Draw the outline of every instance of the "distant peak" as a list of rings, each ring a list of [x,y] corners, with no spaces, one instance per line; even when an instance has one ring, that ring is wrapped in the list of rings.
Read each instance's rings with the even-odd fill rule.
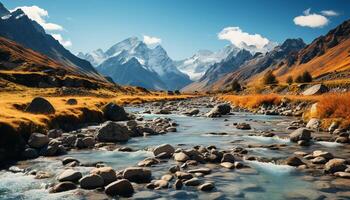
[[[0,1],[0,17],[2,17],[10,14],[10,11],[6,9],[6,8]]]

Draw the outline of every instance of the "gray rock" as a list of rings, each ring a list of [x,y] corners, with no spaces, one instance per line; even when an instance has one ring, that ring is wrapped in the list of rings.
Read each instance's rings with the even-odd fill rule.
[[[78,163],[80,162],[76,159],[72,157],[65,157],[64,159],[63,157],[62,164],[65,165],[66,165],[72,162],[78,162]]]
[[[105,123],[104,123],[100,129],[98,130],[97,139],[98,141],[103,142],[125,142],[129,140],[130,136],[130,132],[126,126],[123,126],[114,122],[109,121]]]
[[[130,181],[138,183],[146,183],[150,182],[152,174],[150,170],[148,169],[143,168],[139,167],[129,167],[124,170],[123,175],[124,178],[129,180]]]
[[[224,153],[222,158],[221,162],[229,162],[234,163],[235,162],[235,158],[232,154],[228,153]]]
[[[56,185],[51,188],[50,188],[49,192],[52,193],[56,193],[63,192],[76,189],[77,187],[74,183],[70,182],[63,182],[56,184]]]
[[[311,139],[311,131],[305,128],[300,128],[294,131],[289,135],[291,143],[292,142],[298,142],[299,140],[310,141]]]
[[[35,114],[53,114],[55,113],[55,109],[54,108],[50,102],[44,98],[40,97],[35,97],[30,104],[26,107],[25,112],[29,112]]]
[[[188,180],[183,183],[187,186],[197,186],[201,184],[201,183],[200,179],[196,178],[192,178]]]
[[[320,127],[321,121],[319,119],[313,118],[311,119],[310,119],[306,126],[306,128],[313,129],[318,129]]]
[[[224,162],[220,163],[221,166],[228,169],[234,169],[235,167],[234,163],[228,162]]]
[[[204,191],[210,191],[214,189],[215,187],[213,183],[205,183],[203,184],[198,187],[199,190]]]
[[[32,133],[28,141],[28,145],[31,147],[36,148],[41,148],[45,146],[49,143],[49,140],[48,136],[40,133]]]
[[[96,174],[101,176],[102,177],[104,181],[104,185],[108,185],[108,184],[113,182],[117,180],[117,178],[115,170],[114,170],[110,167],[101,167],[93,169],[90,173],[92,174]]]
[[[79,180],[81,188],[86,189],[94,189],[105,186],[104,185],[104,181],[102,177],[98,175],[94,174],[90,174],[83,177]]]
[[[38,157],[39,155],[36,149],[32,148],[27,148],[22,152],[22,156],[26,159],[33,159]]]
[[[321,84],[316,84],[318,85],[315,85],[309,88],[302,93],[302,94],[307,96],[312,95],[316,95],[325,93],[329,91],[329,90],[325,85]]]
[[[119,106],[116,104],[112,102],[110,103],[109,103],[105,106],[104,106],[102,110],[106,119],[114,121],[123,121],[128,120],[128,116],[123,107]]]
[[[106,186],[105,191],[106,194],[110,196],[117,196],[117,195],[125,197],[129,197],[134,193],[134,189],[132,185],[129,181],[125,179],[123,179],[113,182]]]
[[[69,181],[71,182],[75,182],[82,178],[82,174],[80,172],[70,169],[68,169],[66,170],[59,175],[57,179],[58,180],[61,182]]]
[[[174,147],[169,144],[163,144],[158,146],[153,150],[153,154],[156,156],[157,156],[162,153],[166,153],[166,155],[170,157],[175,151]]]
[[[185,162],[190,159],[190,157],[184,153],[182,152],[178,152],[180,153],[174,153],[174,160],[180,162]]]

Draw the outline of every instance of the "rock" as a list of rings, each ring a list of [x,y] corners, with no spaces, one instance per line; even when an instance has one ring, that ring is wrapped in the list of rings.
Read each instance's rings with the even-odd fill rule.
[[[36,149],[32,148],[26,148],[22,153],[22,157],[26,159],[33,159],[38,157],[39,155]]]
[[[313,118],[311,119],[310,119],[306,126],[306,128],[313,129],[318,129],[320,127],[321,121],[319,119]]]
[[[82,178],[82,174],[80,172],[70,169],[68,169],[66,170],[58,176],[57,180],[59,180],[61,182],[69,181],[71,182],[75,182]]]
[[[224,153],[222,158],[221,162],[229,162],[234,163],[235,162],[235,158],[232,154],[228,153]]]
[[[291,166],[295,166],[304,165],[304,164],[298,157],[292,156],[293,157],[289,157],[286,161],[286,164]]]
[[[185,162],[190,159],[189,156],[182,152],[178,152],[180,153],[174,153],[174,160],[180,162]]]
[[[51,188],[50,188],[49,192],[52,193],[56,193],[63,192],[76,189],[77,187],[74,183],[70,182],[63,182],[56,184],[56,185]]]
[[[323,157],[316,157],[310,161],[314,164],[323,164],[327,162],[327,160]]]
[[[35,176],[35,179],[44,179],[51,178],[53,175],[51,173],[44,171],[38,171]]]
[[[103,178],[104,182],[104,185],[107,185],[117,180],[116,172],[110,167],[99,167],[101,168],[96,168],[94,169],[90,172],[91,174],[95,174],[99,175]]]
[[[128,141],[130,137],[129,136],[130,133],[126,126],[123,126],[114,122],[109,121],[105,123],[104,123],[98,131],[97,136],[97,140],[101,142],[124,142]]]
[[[328,160],[333,158],[333,155],[331,153],[324,151],[317,150],[313,152],[313,156],[316,157],[322,157]]]
[[[325,85],[321,84],[316,84],[318,85],[315,85],[309,88],[302,93],[302,94],[307,96],[312,95],[316,95],[325,93],[329,91],[329,90]]]
[[[167,174],[165,176],[164,174],[161,178],[161,180],[171,181],[173,179],[173,175]]]
[[[292,142],[298,142],[299,140],[310,141],[311,139],[311,131],[305,128],[300,128],[294,131],[289,135],[291,143]]]
[[[333,131],[335,131],[339,126],[339,122],[332,122],[328,129],[329,132],[333,133]]]
[[[82,139],[83,145],[88,148],[94,147],[95,143],[95,139],[92,137],[86,137]]]
[[[51,129],[53,130],[49,130],[47,133],[47,136],[50,138],[56,138],[61,137],[63,132],[61,131],[63,130],[57,129]]]
[[[347,169],[346,162],[344,159],[342,159],[335,158],[330,160],[325,164],[324,168],[325,172],[329,173],[333,173],[341,171],[345,171],[346,167]]]
[[[300,146],[309,146],[310,144],[310,142],[305,140],[300,140],[296,143]]]
[[[28,145],[33,148],[41,148],[45,146],[49,143],[49,139],[48,136],[40,133],[32,133],[28,141]]]
[[[150,182],[152,174],[150,170],[139,167],[129,167],[124,170],[123,175],[124,178],[129,180],[130,181],[138,183],[146,183]]]
[[[150,191],[142,191],[140,192],[139,192],[133,195],[132,198],[132,199],[137,200],[144,200],[159,199],[161,197],[158,193]]]
[[[155,187],[158,188],[168,188],[169,182],[165,180],[156,180],[154,183]]]
[[[79,180],[81,188],[86,189],[94,189],[105,186],[104,185],[104,181],[103,178],[99,175],[95,174],[91,174],[83,177]]]
[[[195,108],[193,109],[192,109],[184,113],[186,115],[191,116],[199,114],[200,110]]]
[[[176,127],[169,127],[165,129],[167,130],[165,131],[170,132],[177,132],[177,131]]]
[[[140,167],[147,167],[157,164],[161,163],[160,162],[158,159],[154,158],[148,158],[144,159],[145,160],[139,162],[138,165]]]
[[[25,108],[25,112],[29,112],[35,114],[54,114],[55,112],[55,110],[51,103],[44,98],[40,97],[35,97],[30,104]]]
[[[183,187],[183,183],[182,180],[178,179],[179,180],[176,180],[174,184],[174,188],[177,190],[179,190]]]
[[[211,169],[207,168],[199,168],[197,169],[189,170],[188,173],[202,173],[202,174],[206,175],[211,173]]]
[[[343,178],[350,179],[350,173],[348,172],[337,172],[333,174],[335,175],[335,176]]]
[[[78,103],[78,101],[76,99],[72,98],[71,98],[67,100],[66,104],[69,105],[77,105]]]
[[[245,123],[240,123],[236,125],[237,130],[238,129],[245,130],[250,130],[251,128],[251,126],[249,124]]]
[[[197,186],[201,184],[201,181],[197,178],[192,178],[188,180],[183,183],[187,186]]]
[[[221,115],[225,115],[229,113],[230,113],[231,109],[231,106],[229,104],[223,103],[225,104],[220,104],[215,106],[211,111],[206,114],[207,117],[220,117]]]
[[[63,159],[62,162],[63,165],[67,165],[69,163],[74,162],[78,162],[78,163],[80,162],[76,159],[72,157],[67,157]]]
[[[122,180],[118,180],[114,182],[113,182],[106,186],[105,191],[106,194],[110,196],[117,196],[117,195],[125,197],[130,197],[134,193],[134,189],[131,183],[126,179],[120,179]]]
[[[228,169],[234,169],[235,167],[234,163],[228,162],[224,162],[220,163],[221,166]]]
[[[187,180],[193,178],[193,175],[189,173],[185,172],[177,171],[175,174],[175,176],[179,179],[183,179]]]
[[[213,183],[205,183],[203,184],[198,187],[199,190],[204,191],[210,191],[214,189],[215,187]]]
[[[123,107],[119,106],[116,104],[112,102],[110,103],[109,103],[105,106],[104,106],[102,110],[106,119],[108,120],[117,121],[123,121],[128,120],[128,116]]]
[[[166,156],[171,157],[172,155],[175,151],[174,147],[169,144],[163,144],[158,146],[153,150],[153,154],[156,156],[157,156],[162,153],[166,153]]]
[[[337,137],[335,141],[335,142],[340,143],[348,143],[349,142],[349,138],[347,137]]]
[[[170,167],[169,170],[170,173],[174,173],[178,171],[180,171],[180,167],[177,165]]]

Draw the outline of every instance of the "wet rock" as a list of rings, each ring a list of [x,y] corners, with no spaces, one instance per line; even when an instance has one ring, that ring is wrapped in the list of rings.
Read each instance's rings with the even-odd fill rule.
[[[180,167],[177,165],[170,167],[169,170],[170,173],[174,173],[178,171],[180,171]]]
[[[76,189],[77,187],[74,183],[70,182],[63,182],[56,184],[56,185],[51,188],[50,188],[49,192],[52,193],[56,193],[63,192]]]
[[[339,122],[332,122],[328,129],[329,132],[333,133],[339,126]]]
[[[313,185],[314,185],[315,189],[316,189],[323,192],[332,192],[330,191],[334,190],[334,186],[333,188],[332,186],[329,182],[325,181],[315,181]]]
[[[167,174],[165,176],[164,174],[161,178],[161,180],[171,181],[173,179],[173,175]]]
[[[128,118],[127,114],[124,109],[124,108],[112,102],[110,103],[109,103],[105,106],[104,106],[102,110],[104,114],[104,117],[109,120],[116,121],[124,121],[128,120]]]
[[[152,183],[156,186],[155,187],[160,189],[161,188],[168,188],[169,182],[165,180],[157,180]]]
[[[99,167],[101,168],[96,168],[94,169],[89,173],[94,174],[100,175],[103,179],[104,181],[104,185],[108,185],[108,184],[113,182],[117,180],[117,178],[115,170],[114,170],[110,167]]]
[[[81,188],[86,189],[94,189],[105,186],[104,185],[104,181],[103,178],[99,175],[95,174],[91,174],[83,177],[79,180]]]
[[[162,114],[166,115],[167,114],[171,114],[171,111],[167,109],[161,109],[157,110],[153,113],[156,114]]]
[[[155,165],[160,163],[160,161],[158,159],[154,158],[148,158],[144,159],[145,160],[139,162],[138,165],[140,167],[147,167]]]
[[[44,179],[51,178],[53,175],[51,173],[44,171],[38,171],[35,176],[35,179]]]
[[[50,129],[47,133],[47,136],[50,138],[56,138],[61,137],[63,133],[62,130],[56,129],[52,129],[51,131]]]
[[[150,170],[139,167],[129,167],[124,170],[123,175],[124,178],[129,180],[130,181],[138,183],[146,183],[150,182],[152,174]]]
[[[54,108],[50,102],[44,98],[40,97],[35,97],[30,104],[26,107],[25,112],[29,112],[35,114],[53,114],[55,113],[55,109]]]
[[[216,117],[220,117],[221,115],[225,115],[229,113],[230,113],[231,110],[231,106],[229,104],[223,103],[225,104],[220,104],[215,106],[211,111],[206,114],[207,117],[212,117],[210,118]]]
[[[188,180],[183,183],[187,186],[197,186],[201,184],[201,183],[200,179],[196,178],[192,178]]]
[[[324,151],[317,150],[313,152],[313,156],[316,157],[322,157],[328,160],[333,158],[333,155],[331,153]]]
[[[186,115],[191,116],[199,114],[200,110],[195,108],[193,109],[192,109],[184,113]]]
[[[26,148],[22,153],[22,157],[26,159],[33,159],[38,157],[39,155],[36,149],[32,148]]]
[[[236,125],[237,130],[238,129],[245,130],[250,130],[251,128],[251,126],[249,124],[245,123],[240,123]]]
[[[210,174],[211,173],[211,169],[207,168],[200,168],[196,169],[193,169],[188,171],[188,173],[201,173],[205,175]]]
[[[187,180],[193,178],[193,175],[189,173],[180,171],[177,171],[175,174],[175,176],[179,179],[183,179]]]
[[[292,142],[298,142],[299,140],[310,141],[311,139],[311,131],[305,128],[300,128],[294,131],[289,135],[291,143]]]
[[[323,157],[317,157],[313,159],[310,161],[314,164],[323,164],[327,162],[327,160]]]
[[[105,191],[106,194],[110,196],[118,196],[129,197],[134,193],[134,189],[132,185],[129,181],[125,179],[123,179],[113,182],[106,186]]]
[[[183,187],[183,183],[182,180],[179,179],[175,181],[174,185],[174,189],[179,190]]]
[[[301,140],[297,141],[297,144],[300,146],[309,146],[310,144],[310,142],[305,140]]]
[[[171,157],[172,155],[175,151],[174,147],[169,144],[163,144],[158,146],[153,150],[153,154],[156,156],[157,156],[162,153],[166,153],[166,157],[167,156]]]
[[[97,138],[98,141],[103,142],[125,142],[129,140],[129,133],[130,133],[127,127],[121,125],[114,122],[109,121],[105,123],[104,123],[98,131]]]
[[[306,128],[313,129],[318,129],[320,127],[321,121],[319,119],[313,118],[311,119],[310,119],[306,126]]]
[[[201,185],[198,187],[199,190],[204,191],[212,191],[215,187],[213,183],[205,183]]]
[[[71,169],[67,169],[58,176],[57,180],[61,182],[69,181],[71,182],[75,182],[82,178],[82,174],[79,172]]]
[[[349,142],[349,138],[347,137],[337,137],[335,141],[335,142],[340,143],[348,143]]]
[[[32,133],[28,141],[28,145],[33,148],[41,148],[48,144],[49,142],[49,140],[48,136],[40,133]]]
[[[177,132],[177,131],[176,127],[169,127],[165,129],[167,130],[165,131],[170,132]]]
[[[321,84],[316,84],[318,85],[315,85],[309,88],[302,93],[302,94],[307,96],[314,95],[322,94],[328,92],[329,90],[325,85]]]
[[[185,162],[190,159],[190,157],[184,153],[182,152],[178,152],[180,153],[174,153],[174,160],[180,162]]]
[[[350,179],[350,173],[348,172],[337,172],[333,174],[335,175],[335,176],[343,178]]]
[[[232,154],[228,153],[227,153],[223,154],[223,156],[221,162],[229,162],[234,163],[235,162],[235,158]]]
[[[286,164],[292,166],[297,166],[304,165],[304,164],[298,157],[292,156],[293,157],[289,157],[286,161]]]
[[[92,137],[86,137],[82,139],[82,140],[84,147],[89,148],[94,147],[95,143],[95,139]]]
[[[78,163],[80,162],[76,159],[72,157],[67,157],[63,159],[62,162],[63,165],[66,165],[72,162],[78,162]]]
[[[224,162],[220,163],[221,166],[228,169],[234,169],[235,167],[234,163],[228,162]]]
[[[325,172],[330,173],[334,173],[336,172],[343,171],[347,168],[346,163],[347,162],[343,159],[342,159],[335,158],[330,160],[325,164],[324,168]]]

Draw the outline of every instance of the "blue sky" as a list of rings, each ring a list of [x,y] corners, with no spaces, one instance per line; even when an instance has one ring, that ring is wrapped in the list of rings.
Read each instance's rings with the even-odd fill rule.
[[[142,39],[144,35],[161,39],[161,44],[173,59],[182,59],[191,56],[200,49],[208,49],[214,51],[221,49],[226,45],[236,41],[235,34],[225,34],[225,39],[219,40],[218,35],[224,28],[235,27],[244,35],[248,35],[248,39],[254,39],[254,34],[259,34],[263,38],[275,42],[281,43],[287,38],[302,38],[308,43],[317,37],[327,32],[345,20],[350,19],[350,2],[346,0],[305,0],[283,1],[271,0],[267,1],[249,0],[240,1],[218,0],[95,0],[61,0],[57,1],[47,0],[0,0],[9,10],[21,6],[31,6],[35,5],[47,12],[48,16],[41,16],[46,22],[61,26],[46,31],[55,35],[64,41],[67,48],[75,53],[80,51],[87,52],[100,48],[105,50],[112,45],[130,36],[136,36]],[[299,18],[296,23],[294,19],[299,16],[311,16],[315,18]],[[334,13],[321,13],[330,10]],[[314,23],[309,20],[316,20]]]

